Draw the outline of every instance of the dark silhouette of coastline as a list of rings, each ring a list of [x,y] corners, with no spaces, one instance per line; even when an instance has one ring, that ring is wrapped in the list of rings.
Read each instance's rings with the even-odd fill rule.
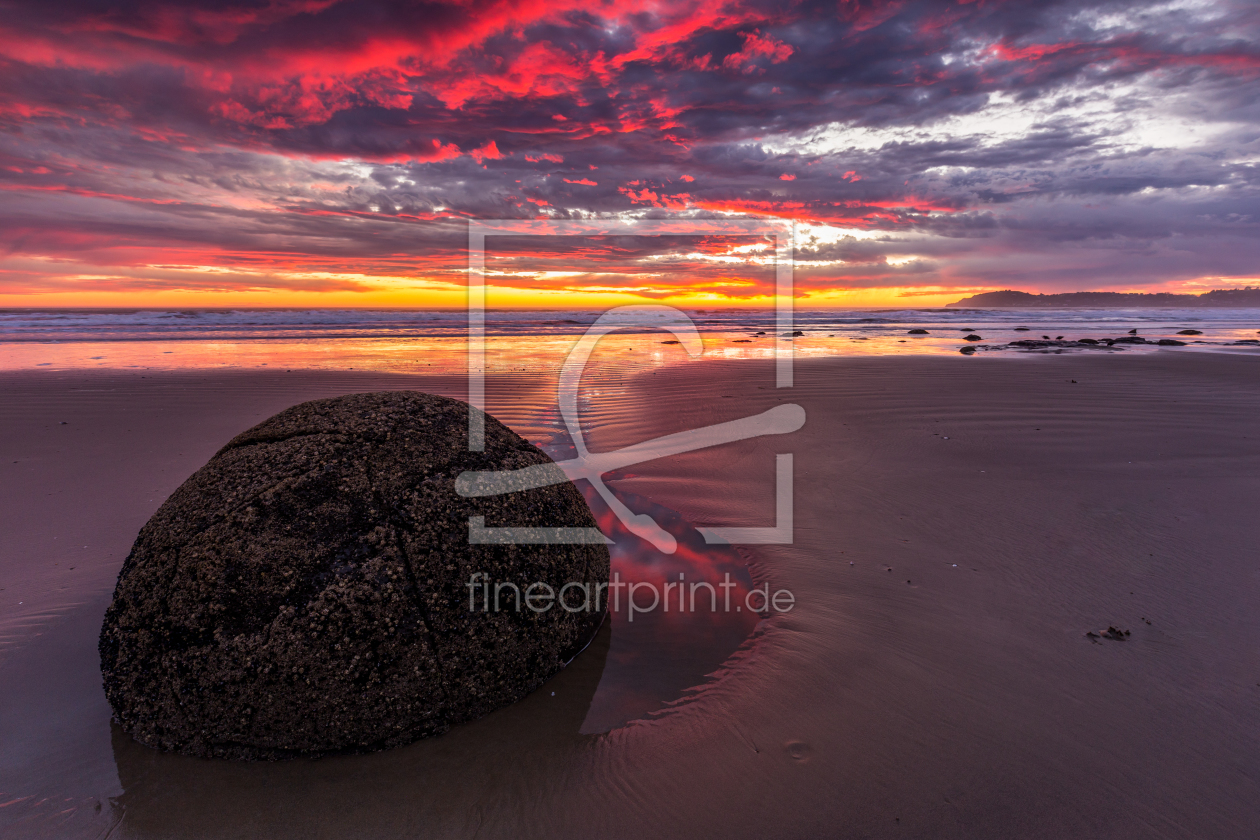
[[[1006,290],[979,294],[948,304],[948,308],[1260,308],[1260,287],[1249,287],[1239,289],[1218,289],[1201,294],[1092,292],[1052,294],[1032,294],[1020,291]]]

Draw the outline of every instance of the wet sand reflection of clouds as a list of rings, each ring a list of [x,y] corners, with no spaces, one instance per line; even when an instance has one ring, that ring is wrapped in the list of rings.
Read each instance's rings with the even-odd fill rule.
[[[753,583],[746,562],[733,546],[707,545],[702,535],[678,513],[631,494],[618,494],[633,511],[648,513],[679,542],[673,555],[664,554],[627,530],[592,490],[585,492],[604,533],[613,539],[611,572],[626,581],[650,583],[664,596],[666,583],[709,583],[716,591],[715,600],[703,586],[695,591],[695,608],[692,612],[690,588],[684,595],[685,611],[678,610],[679,586],[670,588],[668,611],[663,604],[647,612],[631,614],[623,597],[620,610],[610,609],[611,646],[598,689],[581,729],[583,733],[605,732],[635,720],[647,718],[684,696],[687,690],[700,686],[744,643],[761,618],[744,605]],[[717,586],[728,574],[730,582],[730,611],[725,609],[723,590]],[[640,609],[651,604],[651,593],[641,589],[637,596]],[[762,606],[754,596],[753,606]]]

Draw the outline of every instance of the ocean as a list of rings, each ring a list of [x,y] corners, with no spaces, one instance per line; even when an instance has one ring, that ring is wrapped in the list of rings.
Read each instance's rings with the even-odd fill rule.
[[[327,309],[239,309],[25,310],[0,310],[0,369],[267,367],[409,371],[465,370],[469,319],[464,311]],[[1148,339],[1175,338],[1187,341],[1188,349],[1211,350],[1260,336],[1260,309],[1064,309],[1060,310],[872,309],[798,309],[793,313],[792,335],[782,336],[773,309],[678,310],[658,314],[658,328],[623,329],[603,341],[615,352],[651,350],[647,364],[666,364],[688,358],[682,349],[661,344],[676,339],[665,331],[691,325],[703,336],[705,357],[756,358],[775,354],[775,342],[789,339],[796,356],[957,353],[969,332],[982,336],[978,349],[996,349],[1021,338],[1099,338],[1120,336],[1133,329]],[[555,357],[588,329],[602,313],[583,310],[499,311],[485,313],[488,368],[515,369]],[[1185,329],[1199,330],[1203,335],[1178,336]],[[927,335],[909,335],[911,328],[928,330]]]

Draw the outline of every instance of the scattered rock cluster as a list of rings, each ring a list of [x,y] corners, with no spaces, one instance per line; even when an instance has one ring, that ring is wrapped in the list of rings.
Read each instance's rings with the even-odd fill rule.
[[[1090,631],[1085,634],[1091,642],[1098,643],[1100,639],[1106,639],[1116,641],[1126,641],[1130,636],[1130,631],[1126,630],[1122,630],[1112,625],[1105,631],[1100,634]]]
[[[1006,349],[1057,353],[1072,349],[1122,350],[1131,345],[1153,346],[1186,346],[1188,342],[1170,338],[1150,340],[1137,334],[1138,330],[1132,329],[1125,335],[1115,338],[1085,338],[1070,340],[1062,336],[1051,337],[1047,335],[1039,339],[1020,339],[1003,344],[983,345],[976,347],[964,346],[958,349],[965,355],[972,355],[978,350],[991,351]],[[1242,339],[1229,342],[1215,342],[1220,346],[1260,346],[1260,339]],[[1189,336],[1203,335],[1202,331],[1192,329],[1179,330],[1176,335]],[[974,342],[983,340],[978,334],[967,334],[963,340]],[[1030,327],[1014,327],[1015,332],[1030,332]],[[926,330],[909,330],[913,334],[926,333]],[[1195,341],[1194,344],[1212,344],[1213,342]]]

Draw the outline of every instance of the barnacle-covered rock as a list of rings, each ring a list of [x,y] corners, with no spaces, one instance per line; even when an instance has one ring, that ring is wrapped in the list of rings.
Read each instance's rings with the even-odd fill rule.
[[[255,759],[375,750],[408,743],[510,704],[546,681],[591,637],[602,616],[592,611],[518,609],[508,596],[499,611],[470,608],[469,580],[478,572],[493,582],[546,583],[557,591],[568,582],[607,582],[610,556],[603,544],[553,545],[469,544],[469,517],[484,516],[486,527],[597,527],[580,492],[568,481],[499,496],[464,498],[455,492],[455,478],[465,470],[505,470],[552,462],[544,453],[487,415],[484,452],[467,451],[468,404],[418,392],[384,392],[313,401],[286,410],[233,439],[173,494],[145,525],[122,569],[99,641],[105,689],[120,727],[147,746],[199,756]]]

